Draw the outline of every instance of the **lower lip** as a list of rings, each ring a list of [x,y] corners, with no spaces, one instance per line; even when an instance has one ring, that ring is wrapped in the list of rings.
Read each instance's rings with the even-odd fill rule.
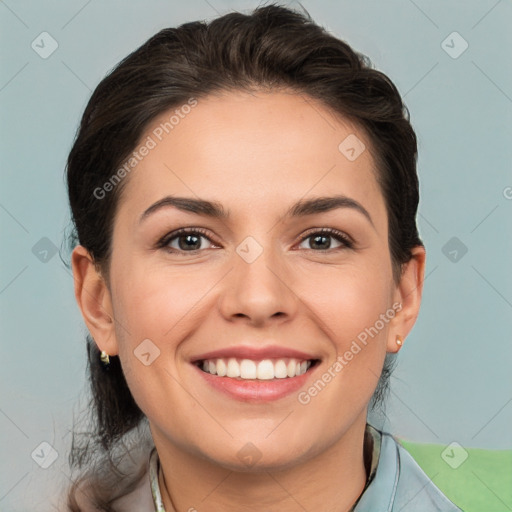
[[[318,362],[304,374],[294,377],[289,377],[281,379],[263,380],[246,380],[227,377],[221,377],[202,371],[198,366],[194,365],[196,369],[205,381],[215,389],[226,394],[232,398],[243,401],[260,402],[267,402],[277,400],[298,391],[315,371],[318,365]]]

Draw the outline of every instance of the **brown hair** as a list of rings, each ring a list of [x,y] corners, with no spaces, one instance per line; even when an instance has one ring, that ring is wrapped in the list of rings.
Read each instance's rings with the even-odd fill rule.
[[[416,137],[398,91],[388,77],[372,68],[369,60],[313,22],[309,16],[271,3],[255,10],[249,15],[233,12],[207,23],[198,21],[162,30],[124,59],[97,86],[86,107],[67,164],[67,183],[74,230],[69,240],[70,249],[78,242],[88,250],[107,281],[114,218],[125,180],[120,182],[104,199],[98,199],[95,194],[123,163],[136,146],[148,125],[155,117],[171,108],[185,104],[191,97],[200,98],[219,91],[287,88],[318,100],[334,112],[355,122],[369,136],[377,166],[377,177],[386,203],[389,226],[389,245],[395,279],[399,279],[402,264],[410,260],[412,247],[422,244],[416,227],[416,214],[419,197],[416,169],[417,146]],[[111,355],[111,369],[106,373],[101,366],[98,349],[91,337],[87,336],[88,371],[91,389],[90,428],[85,434],[74,433],[70,460],[71,468],[86,469],[69,492],[68,506],[71,511],[82,511],[76,496],[81,482],[90,481],[90,499],[99,510],[115,510],[115,499],[130,491],[142,476],[119,471],[120,459],[114,457],[114,451],[145,423],[146,418],[135,402],[127,385],[118,357]],[[394,359],[388,355],[371,406],[382,403]]]

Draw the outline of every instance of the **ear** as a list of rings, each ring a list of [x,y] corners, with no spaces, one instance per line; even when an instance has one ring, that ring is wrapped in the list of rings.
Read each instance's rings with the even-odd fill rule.
[[[394,294],[394,304],[402,304],[401,309],[396,309],[396,314],[390,323],[389,335],[387,343],[387,352],[396,353],[401,347],[401,343],[397,343],[397,339],[404,340],[411,330],[416,321],[420,308],[423,286],[426,257],[426,252],[424,246],[417,246],[412,249],[412,259],[404,265],[401,277]]]
[[[83,246],[79,245],[73,249],[71,260],[74,280],[75,297],[89,332],[100,350],[104,350],[109,355],[118,355],[118,349],[114,326],[112,305],[110,292],[103,277],[97,269],[89,252]]]

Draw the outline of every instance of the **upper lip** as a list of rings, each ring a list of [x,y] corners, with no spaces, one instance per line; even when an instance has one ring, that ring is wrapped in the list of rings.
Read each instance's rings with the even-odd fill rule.
[[[194,363],[199,361],[223,358],[232,358],[257,360],[268,359],[293,358],[301,360],[314,360],[319,358],[314,355],[294,349],[275,345],[269,345],[262,347],[257,347],[246,345],[241,345],[234,347],[229,347],[212,351],[195,356],[190,360]]]

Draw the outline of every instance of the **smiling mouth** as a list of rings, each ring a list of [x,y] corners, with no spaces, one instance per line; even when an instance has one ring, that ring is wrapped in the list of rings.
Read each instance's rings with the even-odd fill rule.
[[[200,360],[195,363],[203,372],[220,377],[227,377],[239,380],[257,380],[266,381],[276,379],[288,379],[303,375],[320,361],[316,359],[307,360],[294,358],[283,358],[255,360],[250,359],[230,358],[214,358],[216,359]]]

